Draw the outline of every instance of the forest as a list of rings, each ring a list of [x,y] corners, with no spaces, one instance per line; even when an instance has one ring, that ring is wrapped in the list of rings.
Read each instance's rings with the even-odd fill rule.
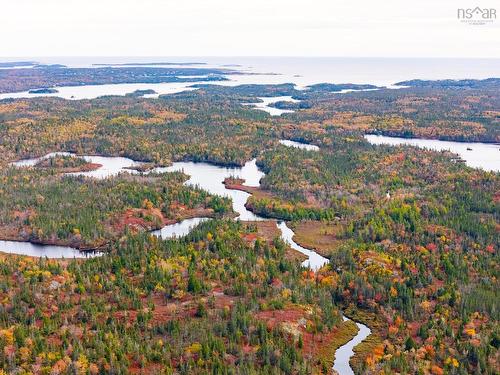
[[[499,142],[500,94],[494,80],[464,83],[401,83],[407,88],[338,93],[342,89],[372,89],[376,87],[322,84],[298,91],[291,85],[198,86],[196,90],[148,99],[135,95],[71,101],[55,98],[0,100],[0,238],[105,250],[105,255],[89,259],[38,259],[1,253],[0,260],[0,365],[4,373],[37,374],[163,373],[172,374],[331,374],[335,350],[354,336],[357,327],[342,321],[342,313],[370,327],[372,334],[356,348],[350,365],[357,374],[497,374],[500,370],[499,282],[500,174],[464,166],[453,154],[400,146],[372,146],[362,136],[370,133],[467,141]],[[259,187],[248,188],[238,179],[226,179],[226,186],[249,192],[246,208],[268,218],[286,221],[295,231],[294,241],[327,257],[330,262],[315,273],[300,264],[305,259],[282,242],[274,221],[250,222],[235,220],[230,200],[184,184],[188,177],[182,173],[123,174],[100,180],[64,173],[99,168],[86,162],[82,155],[124,156],[154,166],[167,166],[176,161],[203,161],[225,166],[242,166],[254,157],[264,174]],[[242,104],[287,94],[301,101],[296,112],[274,117]],[[147,232],[193,216],[212,217],[183,238],[160,240]],[[58,151],[77,155],[48,158],[29,168],[16,168],[9,163]],[[281,145],[281,138],[319,145],[316,152]]]
[[[183,186],[186,176],[181,173],[171,173],[164,175],[132,176],[125,174],[117,177],[100,180],[75,176],[61,176],[52,169],[47,170],[37,167],[32,170],[8,169],[5,174],[0,174],[2,185],[0,192],[0,238],[65,245],[83,249],[93,249],[106,247],[111,240],[120,238],[126,231],[158,229],[169,223],[195,216],[203,216],[212,217],[233,211],[228,199],[216,196],[210,196],[204,191]]]

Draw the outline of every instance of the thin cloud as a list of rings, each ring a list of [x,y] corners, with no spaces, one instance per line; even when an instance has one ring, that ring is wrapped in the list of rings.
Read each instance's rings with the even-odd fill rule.
[[[463,25],[456,18],[457,7],[464,6],[460,0],[422,1],[388,0],[358,0],[344,1],[316,0],[309,2],[294,0],[255,0],[248,2],[229,0],[144,0],[140,2],[129,0],[18,0],[14,2],[4,2],[0,7],[2,14],[1,32],[0,56],[101,55],[161,55],[165,56],[234,55],[302,55],[345,56],[500,57],[500,46],[493,30],[500,28],[500,21],[484,26]],[[489,6],[481,0],[474,5]]]

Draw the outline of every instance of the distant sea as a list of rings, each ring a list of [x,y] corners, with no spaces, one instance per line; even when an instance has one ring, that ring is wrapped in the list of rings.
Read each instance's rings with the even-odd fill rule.
[[[204,63],[204,65],[192,65],[192,67],[212,67],[232,69],[252,73],[261,73],[262,75],[254,76],[250,75],[238,80],[239,83],[294,83],[300,87],[315,83],[327,82],[332,83],[368,83],[378,85],[391,85],[400,81],[414,79],[461,79],[470,78],[481,79],[493,77],[500,77],[500,59],[424,58],[349,58],[327,57],[162,57],[40,57],[0,58],[0,62],[15,61],[34,61],[44,64],[61,64],[70,67],[98,67],[93,64],[124,64],[128,63],[149,65],[147,63]]]

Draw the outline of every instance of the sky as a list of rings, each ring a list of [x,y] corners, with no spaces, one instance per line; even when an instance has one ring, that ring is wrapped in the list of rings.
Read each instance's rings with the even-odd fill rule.
[[[500,58],[500,18],[487,25],[470,25],[457,20],[457,8],[496,7],[500,17],[500,1],[428,0],[187,0],[7,0],[0,4],[0,57],[65,56],[335,56],[358,57],[465,57]]]

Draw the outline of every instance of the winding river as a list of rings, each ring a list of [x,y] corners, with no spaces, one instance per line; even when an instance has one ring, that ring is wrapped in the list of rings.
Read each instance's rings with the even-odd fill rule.
[[[305,248],[296,243],[293,239],[294,234],[293,230],[288,227],[284,221],[280,221],[277,225],[281,232],[281,236],[284,241],[288,243],[295,250],[296,250],[309,257],[301,264],[305,267],[309,267],[315,272],[330,261],[326,258],[311,250]]]
[[[233,177],[245,179],[245,186],[254,187],[260,186],[260,180],[264,175],[256,165],[256,159],[253,159],[240,168],[222,167],[207,163],[183,162],[175,162],[172,166],[163,168],[157,168],[152,170],[159,173],[166,172],[182,171],[191,177],[185,184],[192,186],[197,186],[212,194],[228,197],[232,199],[233,210],[238,213],[240,220],[251,221],[264,220],[245,208],[245,204],[250,194],[244,191],[227,189],[222,181],[229,177]]]
[[[354,375],[354,372],[350,366],[349,362],[350,358],[354,355],[354,347],[356,346],[364,340],[371,334],[371,330],[365,325],[358,322],[354,322],[358,328],[358,332],[356,336],[351,340],[347,343],[338,348],[335,353],[335,358],[333,368],[338,374],[343,375]],[[345,321],[350,320],[344,316],[343,319]]]
[[[260,186],[259,181],[264,175],[257,167],[254,159],[241,168],[226,168],[204,163],[180,162],[166,168],[156,168],[156,172],[166,172],[182,170],[191,177],[186,184],[199,186],[211,193],[231,197],[234,211],[238,213],[241,220],[265,220],[246,209],[244,205],[249,196],[246,192],[226,189],[223,183],[224,179],[232,176],[244,179],[247,186]],[[412,139],[367,135],[366,138],[370,143],[395,145],[406,144],[438,150],[449,150],[460,155],[469,166],[492,171],[500,171],[499,146],[476,143],[467,143]],[[299,74],[309,75],[296,70],[297,64],[284,64],[281,59],[275,63],[280,67],[291,67],[292,71],[282,75],[271,74],[254,76],[250,75],[233,76],[232,81],[216,82],[214,84],[234,86],[244,83],[256,83],[255,76],[262,83],[276,83],[295,82],[297,89],[305,89],[307,84],[330,81],[334,82],[341,78],[345,80],[346,74],[366,74],[366,63],[355,60],[344,60],[339,64],[325,59],[320,66],[332,68],[332,78],[336,73],[339,79],[324,79],[325,73],[315,65],[307,71],[314,76],[319,74],[321,78],[311,79],[301,79]],[[196,90],[191,86],[198,82],[183,83],[137,84],[126,84],[66,87],[58,87],[58,93],[50,94],[32,94],[28,92],[0,94],[0,99],[45,96],[55,96],[70,99],[88,99],[106,95],[124,95],[139,89],[152,89],[159,93],[146,96],[154,99],[160,94],[169,94],[189,90]],[[0,241],[0,250],[9,253],[52,258],[82,258],[96,255],[78,251],[72,247],[31,244],[26,242]],[[72,174],[94,178],[106,178],[123,172],[136,173],[139,172],[126,169],[141,164],[130,159],[118,157],[83,156],[87,161],[103,165],[95,171]],[[353,348],[371,334],[370,328],[360,323],[356,323],[359,329],[357,335],[349,342],[337,349],[333,369],[342,375],[354,373],[348,362],[353,354]],[[316,270],[328,263],[327,259],[314,252],[299,245],[293,239],[294,233],[285,222],[277,222],[283,238],[293,248],[309,257],[302,264]],[[392,77],[385,82],[373,82],[384,85],[415,75],[414,71],[424,66],[420,60],[417,65],[409,65],[402,69],[398,69],[399,65],[387,65],[386,59],[381,62],[374,61],[378,69],[371,69],[368,74],[384,72]],[[195,226],[208,218],[193,218],[167,226],[151,234],[165,239],[185,235]],[[270,105],[278,101],[295,101],[288,97],[260,98],[263,102],[249,104],[274,116],[294,111],[274,108]],[[451,61],[445,60],[436,71],[436,61],[431,61],[425,65],[431,77],[440,78],[445,73],[449,75]],[[316,146],[288,140],[281,140],[282,145],[313,151],[319,150]],[[17,167],[30,167],[36,164],[40,158],[21,161],[14,163]],[[346,81],[371,81],[370,77],[355,76]],[[272,65],[268,68],[261,67],[260,71],[279,71]],[[353,70],[353,64],[362,68]],[[344,90],[338,94],[346,93],[352,90]],[[493,61],[491,70],[496,66]],[[485,78],[492,74],[483,74]],[[199,81],[205,85],[209,82]],[[470,66],[466,70],[470,74]],[[420,72],[421,77],[427,75]]]
[[[227,189],[222,182],[228,177],[244,178],[246,186],[259,187],[261,178],[265,175],[257,167],[255,158],[240,168],[232,168],[222,167],[206,163],[178,162],[169,167],[152,169],[156,172],[162,172],[183,171],[190,176],[186,184],[199,187],[211,193],[232,198],[233,211],[239,214],[239,219],[244,221],[267,220],[246,209],[245,204],[250,194],[242,191]],[[450,142],[434,140],[410,139],[370,135],[364,136],[371,144],[410,145],[437,150],[449,150],[460,155],[469,166],[492,171],[500,171],[499,146],[493,144]],[[81,258],[95,256],[95,253],[82,252],[74,248],[64,246],[42,245],[25,242],[7,241],[0,241],[0,251],[9,253],[39,257],[58,258]],[[100,179],[116,175],[123,172],[137,173],[139,172],[127,169],[141,164],[125,157],[81,156],[89,162],[98,164],[102,166],[94,171],[74,173],[71,174]],[[353,348],[369,336],[371,332],[366,325],[356,322],[359,330],[355,337],[336,351],[333,369],[342,375],[354,374],[349,362],[354,353]],[[330,261],[315,252],[298,245],[293,239],[294,233],[283,220],[277,224],[281,232],[281,237],[294,249],[307,256],[302,266],[309,267],[315,271]],[[187,235],[192,228],[208,218],[191,218],[165,227],[151,233],[164,239]],[[56,155],[72,155],[60,152],[46,155],[40,158],[27,159],[12,163],[17,167],[33,167],[41,160]],[[279,140],[282,145],[310,151],[319,151],[317,146],[289,140]],[[344,320],[349,319],[344,316]]]
[[[253,213],[245,208],[245,204],[250,194],[239,190],[227,189],[222,182],[228,177],[240,178],[245,180],[244,185],[254,187],[260,186],[260,181],[264,174],[256,165],[256,159],[253,159],[240,168],[228,168],[206,163],[178,162],[169,167],[156,168],[151,171],[160,173],[165,172],[182,171],[191,177],[185,184],[192,186],[197,186],[211,193],[232,198],[233,211],[239,214],[238,218],[245,221],[268,220]],[[39,245],[25,242],[5,241],[0,241],[0,250],[9,253],[56,258],[80,258],[96,255],[78,251],[72,247]],[[72,174],[95,178],[104,178],[117,175],[122,172],[139,173],[126,169],[141,164],[128,158],[116,157],[82,156],[86,161],[103,165],[97,170]],[[361,323],[357,323],[359,331],[355,337],[336,351],[333,369],[342,375],[353,373],[349,361],[353,354],[352,349],[370,334],[370,329]],[[299,245],[293,240],[294,233],[283,220],[276,224],[281,232],[281,237],[294,249],[307,256],[302,266],[308,267],[315,271],[327,264],[329,260],[315,252]],[[154,235],[165,239],[188,234],[191,228],[208,219],[204,218],[190,218],[175,224],[168,225],[161,229],[151,232]],[[52,153],[39,158],[22,160],[12,164],[17,167],[33,167],[41,160],[56,155],[71,155],[67,153]],[[317,151],[318,147],[313,145],[281,139],[280,143],[289,147]],[[348,320],[344,315],[343,319]]]
[[[261,178],[265,175],[257,167],[255,158],[240,168],[234,168],[222,167],[207,163],[177,162],[169,167],[152,169],[156,172],[163,172],[182,171],[191,177],[185,184],[199,187],[211,193],[231,198],[234,211],[239,214],[239,219],[244,221],[267,220],[246,209],[245,204],[250,194],[239,190],[227,189],[222,182],[228,177],[244,178],[246,186],[259,187]],[[410,139],[372,135],[366,135],[365,137],[371,144],[404,145],[411,145],[440,151],[448,150],[461,156],[469,166],[492,171],[500,171],[499,146],[492,144],[451,142],[435,140],[415,139]],[[70,247],[34,244],[25,242],[7,241],[0,241],[0,250],[9,253],[52,258],[79,258],[97,255],[83,252]],[[81,156],[86,160],[103,166],[93,171],[76,173],[72,174],[94,178],[105,178],[116,175],[122,172],[137,173],[139,172],[127,169],[141,164],[128,158],[119,157]],[[370,335],[371,331],[366,325],[357,322],[358,332],[355,337],[336,351],[333,369],[342,375],[347,374],[354,374],[349,362],[354,353],[352,349]],[[307,256],[302,265],[316,271],[330,261],[315,252],[297,244],[293,239],[294,233],[285,222],[281,221],[277,223],[281,233],[281,237],[294,249]],[[188,234],[191,228],[208,219],[204,218],[193,218],[184,220],[175,224],[168,225],[159,230],[150,232],[154,235],[165,239]],[[319,151],[318,146],[289,140],[279,140],[282,145],[310,151]],[[52,153],[40,158],[22,160],[12,164],[18,167],[32,167],[41,160],[56,155],[71,155],[67,153]],[[344,315],[343,320],[349,320]]]

